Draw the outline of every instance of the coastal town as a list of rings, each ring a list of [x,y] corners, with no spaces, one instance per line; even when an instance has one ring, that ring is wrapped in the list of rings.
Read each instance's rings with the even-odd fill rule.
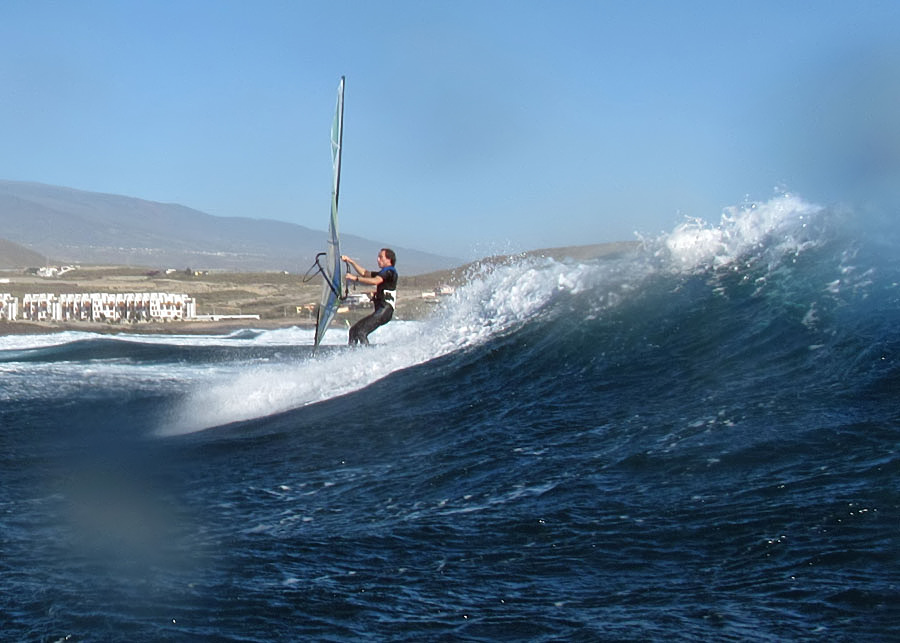
[[[130,292],[126,293],[66,293],[62,294],[40,293],[25,293],[20,305],[19,298],[8,294],[0,294],[0,319],[9,321],[64,322],[83,321],[116,323],[127,322],[132,323],[146,321],[182,321],[196,318],[196,299],[187,295],[156,292],[140,293]]]
[[[282,273],[248,275],[168,270],[132,274],[136,271],[92,268],[83,269],[79,266],[45,266],[22,275],[25,284],[15,277],[0,278],[0,322],[24,322],[42,324],[73,324],[84,323],[132,326],[176,322],[212,322],[271,319],[301,323],[314,320],[320,288],[319,284],[299,285],[297,277]],[[428,288],[411,291],[404,299],[406,313],[412,318],[418,317],[440,299],[455,292],[453,287],[415,276],[406,280],[413,289],[420,284]],[[367,312],[370,307],[369,293],[365,291],[349,292],[338,313],[350,317]],[[188,287],[181,292],[158,289],[159,286]],[[41,283],[57,286],[54,292],[40,287]],[[112,290],[116,285],[130,290]],[[137,288],[141,286],[149,287],[146,291]]]

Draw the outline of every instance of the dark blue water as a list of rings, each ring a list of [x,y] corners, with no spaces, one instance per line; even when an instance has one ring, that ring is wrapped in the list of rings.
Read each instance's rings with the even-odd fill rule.
[[[85,333],[0,338],[0,626],[4,640],[266,641],[275,640],[887,640],[900,636],[900,256],[883,233],[866,239],[841,215],[785,197],[729,213],[718,225],[688,224],[632,253],[586,262],[524,259],[477,272],[428,322],[394,322],[373,334],[377,347],[345,350],[346,329],[333,328],[325,351],[312,352],[312,330],[249,332],[227,337],[98,336]]]

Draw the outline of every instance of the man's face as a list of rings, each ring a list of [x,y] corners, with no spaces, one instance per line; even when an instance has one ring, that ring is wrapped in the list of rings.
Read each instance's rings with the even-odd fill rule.
[[[385,254],[384,251],[380,251],[377,258],[377,263],[380,269],[390,265],[390,261]]]

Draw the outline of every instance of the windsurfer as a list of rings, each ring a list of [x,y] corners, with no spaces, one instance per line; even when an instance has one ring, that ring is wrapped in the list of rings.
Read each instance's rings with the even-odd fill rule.
[[[396,302],[396,291],[398,279],[398,274],[395,268],[396,256],[394,251],[388,248],[382,248],[377,256],[378,272],[365,270],[359,263],[345,255],[340,258],[354,269],[357,274],[347,274],[347,280],[377,286],[373,299],[374,311],[351,327],[349,333],[349,344],[369,344],[367,337],[373,331],[391,320]]]

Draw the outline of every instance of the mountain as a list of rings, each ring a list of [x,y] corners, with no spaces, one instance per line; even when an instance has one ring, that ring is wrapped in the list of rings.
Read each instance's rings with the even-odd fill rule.
[[[4,239],[0,239],[0,269],[35,267],[43,265],[46,261],[43,255],[28,249],[22,246]]]
[[[0,180],[0,236],[59,263],[107,264],[249,271],[282,270],[301,272],[313,263],[316,254],[326,248],[326,232],[274,220],[215,216],[177,204],[166,204],[124,196],[90,192],[38,183]],[[392,245],[405,274],[418,274],[456,266],[459,260]],[[342,251],[371,264],[380,248],[391,244],[342,233]]]

